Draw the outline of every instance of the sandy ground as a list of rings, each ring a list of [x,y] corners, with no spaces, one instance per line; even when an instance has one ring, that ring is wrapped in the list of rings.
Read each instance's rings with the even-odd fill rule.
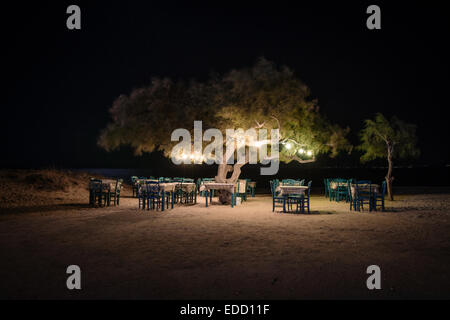
[[[59,204],[7,210],[0,215],[0,298],[57,299],[246,299],[389,298],[450,298],[450,280],[448,268],[450,260],[450,195],[424,195],[402,196],[396,201],[388,204],[391,212],[363,213],[349,212],[347,204],[330,202],[321,196],[312,196],[313,215],[272,213],[270,197],[258,196],[233,209],[218,204],[205,208],[203,200],[195,206],[180,206],[165,212],[141,211],[137,209],[137,200],[129,198],[129,187],[119,207],[101,208],[90,208],[77,199]],[[66,287],[66,268],[70,265],[80,265],[82,272],[82,291],[69,291]],[[369,291],[366,286],[366,267],[374,264],[380,266],[382,274],[382,290]]]

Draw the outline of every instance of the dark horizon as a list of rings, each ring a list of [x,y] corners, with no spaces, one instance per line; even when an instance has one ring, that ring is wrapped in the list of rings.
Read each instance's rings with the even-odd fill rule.
[[[370,31],[365,27],[367,2],[338,4],[299,4],[295,7],[244,6],[191,6],[181,5],[164,7],[150,4],[120,4],[78,2],[82,11],[82,30],[68,31],[65,24],[68,1],[55,4],[37,3],[24,6],[12,5],[2,21],[2,38],[4,42],[3,75],[6,81],[6,99],[3,103],[2,134],[4,138],[0,167],[18,168],[54,166],[67,168],[94,167],[149,167],[163,162],[158,155],[148,155],[136,159],[128,147],[119,152],[107,153],[97,147],[96,142],[99,133],[109,120],[108,110],[115,98],[147,84],[153,76],[166,76],[176,79],[206,79],[211,71],[223,73],[235,68],[250,67],[261,55],[279,65],[287,65],[309,86],[325,115],[334,122],[351,128],[350,140],[354,144],[358,143],[357,134],[366,119],[379,112],[417,124],[419,144],[422,153],[419,159],[400,163],[437,166],[450,164],[450,154],[446,143],[442,146],[441,140],[448,137],[444,95],[449,81],[449,51],[445,44],[449,23],[444,10],[438,6],[425,8],[413,2],[397,4],[378,2],[382,10],[382,30]],[[357,156],[321,160],[317,166],[358,165]]]

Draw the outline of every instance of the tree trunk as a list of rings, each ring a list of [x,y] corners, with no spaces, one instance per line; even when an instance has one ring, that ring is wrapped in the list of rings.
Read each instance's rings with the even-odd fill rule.
[[[241,168],[246,164],[236,164],[234,165],[220,164],[218,168],[217,176],[215,177],[215,181],[221,183],[236,183],[241,173]],[[216,192],[219,198],[219,202],[222,204],[226,204],[230,205],[232,200],[232,193],[226,190],[217,190]],[[228,172],[232,172],[231,178],[228,178]]]
[[[394,200],[393,187],[393,182],[394,178],[392,175],[393,168],[392,151],[393,151],[391,147],[388,144],[388,172],[385,178],[386,180],[387,194],[389,199],[392,201]]]

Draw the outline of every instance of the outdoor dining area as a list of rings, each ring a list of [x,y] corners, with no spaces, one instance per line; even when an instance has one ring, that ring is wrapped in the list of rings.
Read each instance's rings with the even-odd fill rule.
[[[205,207],[212,206],[213,198],[217,197],[224,191],[231,196],[231,201],[227,201],[232,208],[245,202],[250,197],[255,198],[256,182],[246,179],[239,179],[234,183],[224,183],[216,182],[214,178],[194,178],[143,177],[133,176],[131,179],[132,197],[138,200],[138,208],[144,210],[158,210],[162,211],[173,209],[175,205],[196,205],[199,197],[204,199]],[[324,195],[331,202],[344,202],[349,204],[349,209],[360,212],[363,210],[374,211],[380,210],[385,211],[386,182],[384,181],[380,184],[375,184],[368,180],[345,179],[339,178],[324,179]],[[310,204],[312,181],[306,183],[306,179],[275,179],[270,181],[270,189],[272,197],[272,211],[274,212],[277,207],[281,207],[283,213],[311,213]],[[120,205],[120,199],[123,183],[123,179],[101,179],[91,178],[89,184],[89,202],[91,206],[116,206]]]
[[[365,205],[369,212],[376,211],[378,207],[383,211],[385,211],[386,182],[384,180],[380,185],[374,184],[369,180],[344,179],[340,178],[332,179],[324,179],[324,190],[325,197],[332,201],[339,202],[344,201],[349,204],[350,210],[360,211],[365,209]]]
[[[113,206],[118,206],[120,203],[120,197],[123,181],[122,179],[99,179],[91,178],[89,184],[89,204],[92,206],[96,205],[101,206],[110,206],[112,201]]]
[[[271,192],[272,196],[272,211],[276,211],[275,210],[277,206],[283,208],[283,213],[291,212],[300,213],[298,212],[305,213],[305,209],[310,214],[310,196],[312,181],[309,181],[305,186],[305,180],[285,179],[281,181],[277,179],[270,181]],[[295,212],[293,208],[295,204]]]
[[[231,196],[231,208],[242,202],[247,200],[247,197],[255,197],[256,182],[253,182],[249,179],[240,179],[235,184],[229,183],[217,183],[214,178],[200,178],[196,181],[191,178],[169,178],[139,177],[133,176],[131,179],[133,197],[138,198],[138,208],[144,210],[159,210],[164,211],[168,209],[173,209],[176,204],[197,204],[197,196],[204,197],[206,207],[212,204],[212,198],[216,196],[220,190],[225,190],[230,192]]]

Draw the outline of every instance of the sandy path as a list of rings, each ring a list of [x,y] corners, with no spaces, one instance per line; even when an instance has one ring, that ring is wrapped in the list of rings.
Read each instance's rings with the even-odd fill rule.
[[[0,251],[1,271],[0,298],[135,298],[158,299],[243,299],[358,298],[450,298],[450,279],[448,273],[450,258],[450,195],[404,196],[394,203],[395,212],[359,213],[349,212],[347,204],[336,204],[317,196],[312,199],[313,215],[299,215],[272,213],[270,197],[257,197],[236,208],[216,205],[205,209],[203,202],[195,206],[177,207],[164,213],[137,210],[137,199],[123,199],[121,207],[93,209],[85,208],[0,216]],[[67,265],[78,264],[82,270],[82,291],[70,292],[65,288]],[[372,264],[380,265],[382,272],[382,291],[367,291],[365,269]]]

